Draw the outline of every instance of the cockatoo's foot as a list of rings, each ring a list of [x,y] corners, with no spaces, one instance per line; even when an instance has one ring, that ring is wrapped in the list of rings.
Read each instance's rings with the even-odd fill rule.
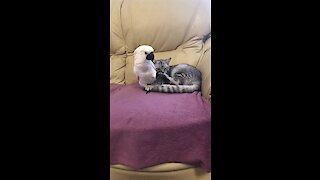
[[[144,90],[148,93],[149,92],[152,90],[153,86],[152,85],[149,85],[145,86]]]

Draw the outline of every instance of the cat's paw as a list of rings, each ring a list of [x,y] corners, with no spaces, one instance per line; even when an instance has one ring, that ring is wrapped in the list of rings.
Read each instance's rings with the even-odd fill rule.
[[[169,74],[164,73],[162,74],[168,79],[172,78],[168,75]]]

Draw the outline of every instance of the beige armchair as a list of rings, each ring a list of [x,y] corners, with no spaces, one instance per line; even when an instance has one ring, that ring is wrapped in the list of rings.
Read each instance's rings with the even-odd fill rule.
[[[155,51],[155,59],[167,58],[172,57],[171,64],[186,63],[193,65],[199,69],[202,73],[202,92],[203,96],[211,101],[211,39],[210,35],[211,31],[211,0],[111,0],[110,5],[110,83],[125,84],[137,83],[137,80],[133,72],[133,51],[140,45],[144,44],[152,46]],[[132,180],[155,179],[160,180],[165,179],[202,180],[206,180],[210,179],[210,173],[205,173],[200,169],[187,164],[177,163],[167,163],[137,171],[122,165],[115,165],[110,167],[111,177],[112,180]]]

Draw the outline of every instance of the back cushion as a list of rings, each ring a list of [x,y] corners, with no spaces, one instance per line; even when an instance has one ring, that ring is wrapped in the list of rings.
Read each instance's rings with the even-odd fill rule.
[[[211,0],[111,0],[110,5],[110,67],[110,83],[127,84],[133,83],[137,81],[133,72],[133,60],[132,53],[138,46],[144,44],[150,45],[155,49],[155,59],[172,57],[171,64],[186,63],[196,66],[200,57],[203,55],[203,43],[201,39],[211,31],[211,19],[210,14]]]
[[[110,3],[110,54],[112,55],[116,54],[120,55],[125,53],[125,42],[123,36],[123,31],[122,33],[120,10],[121,12],[121,5],[123,1],[124,0],[111,0]]]
[[[194,37],[203,38],[203,36],[209,33],[211,29],[210,6],[210,0],[125,0],[122,7],[121,14],[121,18],[124,38],[129,52],[133,52],[135,48],[142,44],[147,44],[152,46],[156,52],[174,50],[183,43]]]

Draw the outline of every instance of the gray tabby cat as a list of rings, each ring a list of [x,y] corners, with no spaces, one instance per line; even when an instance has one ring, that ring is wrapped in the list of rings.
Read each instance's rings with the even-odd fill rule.
[[[152,84],[145,87],[146,92],[155,92],[176,93],[191,93],[195,91],[200,91],[201,87],[201,72],[193,66],[188,64],[179,64],[171,66],[169,64],[171,58],[167,59],[155,60],[155,66],[157,73],[156,81]]]
[[[170,84],[170,80],[163,74],[167,74],[169,72],[170,68],[169,63],[171,59],[171,58],[167,59],[163,59],[155,60],[154,62],[156,70],[156,78],[155,82],[152,83],[152,85],[159,85],[166,84]]]

